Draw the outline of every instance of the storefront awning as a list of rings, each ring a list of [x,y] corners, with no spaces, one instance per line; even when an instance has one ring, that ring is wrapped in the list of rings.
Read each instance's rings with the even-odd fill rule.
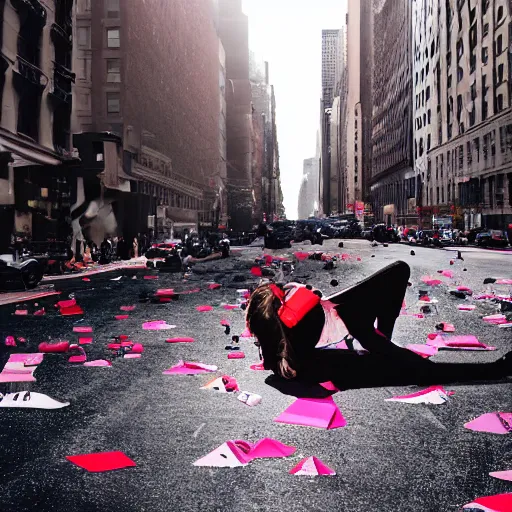
[[[0,152],[9,152],[13,154],[14,166],[43,165],[51,165],[56,166],[61,164],[62,162],[55,153],[48,149],[28,141],[21,140],[13,135],[12,138],[0,132]]]

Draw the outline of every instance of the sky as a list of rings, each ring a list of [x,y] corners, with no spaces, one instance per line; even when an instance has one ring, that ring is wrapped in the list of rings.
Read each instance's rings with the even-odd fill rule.
[[[346,0],[243,0],[243,9],[249,18],[249,39],[250,49],[254,51],[259,58],[269,61],[271,83],[275,86],[276,104],[277,133],[280,152],[280,162],[281,180],[287,217],[291,219],[297,218],[297,202],[303,168],[303,160],[315,156],[316,150],[316,136],[320,121],[321,74],[321,29],[340,29],[344,22]]]

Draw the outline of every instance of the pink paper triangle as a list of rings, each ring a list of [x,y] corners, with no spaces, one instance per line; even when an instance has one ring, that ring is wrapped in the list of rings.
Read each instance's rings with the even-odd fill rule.
[[[408,344],[405,348],[412,351],[417,354],[425,358],[433,356],[437,354],[438,350],[438,348],[434,346],[417,344]]]
[[[335,476],[336,472],[327,466],[319,459],[313,456],[311,457],[305,458],[298,463],[295,467],[290,470],[290,474],[311,476],[322,475]]]
[[[491,496],[480,497],[476,499],[471,503],[469,503],[463,506],[463,509],[467,509],[478,508],[482,510],[482,512],[512,512],[512,493],[505,493]]]
[[[100,360],[95,360],[87,362],[84,363],[84,366],[91,367],[111,367],[112,363],[108,361],[103,359],[98,359]]]
[[[186,374],[190,375],[197,374],[210,373],[216,371],[217,367],[213,365],[206,365],[202,363],[186,362],[180,360],[176,365],[164,371],[163,374]]]
[[[512,413],[503,413],[493,412],[484,414],[465,424],[464,427],[473,431],[500,434],[510,434],[511,432],[507,430],[500,420],[500,416],[511,425],[512,423]]]
[[[275,422],[315,427],[325,429],[332,429],[346,426],[346,421],[334,401],[332,397],[322,399],[304,398],[299,398],[274,420]]]
[[[244,352],[238,351],[232,351],[234,352],[229,352],[227,357],[229,358],[227,359],[244,359],[245,357],[245,356]]]
[[[176,337],[174,338],[166,339],[166,342],[169,343],[190,343],[195,341],[194,338],[188,337]]]
[[[67,456],[66,459],[80,467],[90,472],[102,472],[136,466],[135,462],[121,452],[102,452],[100,453],[95,453],[72,456]]]
[[[276,440],[269,438],[264,438],[254,444],[248,454],[248,456],[251,460],[259,458],[272,458],[287,457],[293,455],[297,449],[292,446],[286,445]]]
[[[73,328],[73,332],[80,333],[88,333],[93,332],[93,331],[92,327],[82,326],[74,326]]]
[[[205,456],[193,463],[194,466],[221,467],[236,467],[243,466],[249,463],[250,459],[247,455],[251,448],[251,444],[244,441],[228,441],[223,444]]]
[[[489,475],[495,478],[496,478],[512,482],[512,470],[506,470],[504,471],[490,472]]]
[[[201,306],[197,306],[196,309],[199,312],[205,312],[212,311],[213,309],[213,307],[208,305],[203,305]]]
[[[79,343],[80,345],[91,344],[93,340],[93,338],[91,337],[80,337],[79,339]]]

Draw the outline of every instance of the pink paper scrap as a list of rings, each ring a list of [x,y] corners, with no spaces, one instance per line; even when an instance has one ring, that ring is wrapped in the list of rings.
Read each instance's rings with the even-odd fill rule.
[[[230,324],[229,320],[225,319],[221,320],[220,324],[223,326],[230,326]]]
[[[461,304],[459,305],[458,306],[458,310],[463,311],[472,311],[476,309],[476,306],[474,305],[469,305]]]
[[[167,322],[163,320],[157,320],[155,321],[151,321],[143,323],[142,328],[145,330],[165,330],[174,328],[177,326],[167,324]]]
[[[97,359],[99,360],[94,360],[87,362],[84,363],[84,366],[91,367],[111,367],[112,363],[109,361],[102,359]]]
[[[135,310],[136,306],[134,305],[132,306],[121,306],[120,309],[122,311],[129,312]]]
[[[239,351],[232,351],[234,352],[229,352],[227,357],[229,358],[227,359],[243,359],[245,358],[245,354],[243,352]]]
[[[264,371],[265,369],[263,363],[258,363],[250,366],[250,369],[256,371]]]
[[[472,509],[477,509],[483,512],[512,512],[512,493],[505,493],[490,496],[480,497],[474,500],[474,501],[463,506],[463,510]]]
[[[180,374],[189,375],[209,373],[217,371],[217,366],[213,365],[207,365],[202,363],[190,362],[185,362],[181,359],[177,364],[170,368],[166,370],[162,373],[166,375],[173,374]]]
[[[235,310],[240,309],[240,305],[236,304],[237,305],[229,304],[225,304],[221,307],[226,310]]]
[[[8,361],[5,365],[0,375],[0,383],[17,382],[35,382],[36,380],[33,374],[37,367],[38,366],[25,366],[24,362],[10,362]]]
[[[512,285],[512,279],[498,279],[496,282],[496,284],[501,285]]]
[[[136,359],[141,358],[141,354],[137,353],[127,353],[129,354],[125,354],[124,357],[126,359]]]
[[[213,307],[208,305],[204,305],[200,306],[197,306],[196,309],[199,312],[208,312],[213,310]]]
[[[442,284],[444,283],[440,280],[431,278],[432,277],[427,276],[423,276],[421,279],[422,282],[430,286],[437,286]]]
[[[298,475],[311,476],[332,476],[336,475],[336,472],[323,463],[321,460],[313,456],[306,458],[302,459],[296,466],[289,471],[290,474]]]
[[[433,347],[437,347],[439,349],[448,349],[471,350],[494,350],[497,348],[493,347],[487,346],[479,341],[476,337],[472,335],[450,336],[437,335],[434,339],[428,339],[427,344]]]
[[[247,327],[242,333],[241,332],[240,338],[249,338],[253,337],[253,335]]]
[[[145,275],[144,278],[146,280],[157,280],[158,278],[158,276],[156,275]]]
[[[486,323],[497,325],[504,324],[508,323],[507,317],[505,315],[501,314],[494,314],[496,315],[491,315],[484,317],[483,316],[483,321],[488,322]]]
[[[93,338],[91,337],[80,337],[79,340],[79,344],[81,345],[90,344],[93,342]]]
[[[433,346],[428,345],[416,344],[409,344],[404,348],[406,348],[425,358],[431,357],[437,354],[438,352],[438,348]]]
[[[484,414],[465,424],[464,427],[473,431],[499,434],[512,434],[512,413],[502,412],[493,412]]]
[[[274,420],[275,422],[314,427],[324,429],[332,429],[346,426],[346,421],[334,401],[332,397],[322,399],[304,398],[299,398]]]
[[[512,482],[512,470],[504,470],[506,471],[502,471],[490,472],[489,475],[495,478]]]
[[[71,363],[85,363],[87,359],[86,355],[82,354],[80,355],[76,355],[69,357],[68,362]]]
[[[116,315],[115,318],[117,320],[125,320],[129,318],[129,315]]]
[[[190,343],[195,341],[194,338],[188,337],[176,337],[174,338],[166,339],[166,342],[169,343]]]
[[[39,364],[43,361],[44,353],[14,353],[9,356],[8,362],[24,363],[25,366],[35,366]]]
[[[74,326],[73,328],[73,332],[80,333],[88,333],[93,332],[93,331],[92,327],[82,326]]]
[[[428,388],[408,395],[396,396],[387,399],[384,401],[392,401],[415,404],[427,404],[440,405],[445,403],[448,401],[448,397],[454,394],[455,392],[447,391],[441,386],[432,386]]]

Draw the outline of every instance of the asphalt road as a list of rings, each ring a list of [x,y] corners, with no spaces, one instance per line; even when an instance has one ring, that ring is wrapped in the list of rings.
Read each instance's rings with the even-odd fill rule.
[[[111,368],[72,367],[64,355],[47,355],[35,373],[38,382],[28,385],[0,385],[0,391],[31,389],[72,405],[57,411],[0,409],[0,508],[1,512],[44,511],[204,511],[440,512],[455,511],[478,496],[512,492],[512,484],[488,476],[489,471],[512,469],[512,437],[472,432],[462,424],[488,411],[512,411],[512,388],[510,383],[449,386],[456,394],[442,406],[414,405],[386,402],[384,398],[416,391],[416,387],[361,389],[336,394],[334,398],[348,423],[344,429],[324,430],[280,424],[271,421],[295,400],[264,383],[267,372],[254,372],[248,367],[258,361],[257,350],[250,341],[240,341],[247,359],[228,361],[225,346],[229,340],[219,322],[228,317],[235,335],[244,330],[244,312],[215,309],[201,314],[194,307],[204,304],[216,306],[236,301],[236,289],[247,286],[252,255],[199,267],[185,284],[178,275],[167,274],[154,281],[144,280],[145,270],[93,276],[88,283],[80,279],[57,282],[63,300],[72,292],[85,311],[84,320],[76,325],[92,325],[94,342],[85,348],[89,360],[108,357],[106,344],[113,335],[126,334],[146,348],[140,360],[115,359]],[[414,308],[421,276],[449,268],[450,252],[436,249],[417,249],[413,257],[408,246],[371,247],[367,241],[346,241],[342,251],[362,258],[341,263],[331,272],[323,270],[321,261],[298,264],[296,271],[329,294],[333,277],[346,287],[399,258],[412,265],[412,283],[406,298],[408,306]],[[444,353],[434,358],[441,361],[491,361],[512,348],[512,331],[485,324],[480,317],[495,311],[489,306],[479,305],[474,312],[457,311],[458,300],[440,289],[432,295],[439,299],[439,315],[420,320],[407,316],[398,319],[394,340],[400,344],[423,343],[439,321],[452,322],[460,334],[476,334],[482,342],[498,347],[497,353]],[[0,308],[0,335],[22,336],[28,339],[27,351],[34,352],[41,341],[78,339],[72,328],[80,317],[61,317],[54,308],[55,296],[39,301],[49,311],[45,317],[13,317],[14,305]],[[243,439],[253,442],[268,436],[298,448],[291,458],[257,460],[242,468],[197,468],[191,464],[229,439]],[[162,371],[182,359],[218,365],[217,375],[227,374],[236,378],[242,390],[262,394],[263,402],[250,409],[231,396],[198,389],[213,376],[162,376]],[[489,276],[512,277],[512,254],[470,249],[464,253],[465,261],[457,271],[464,284],[479,292],[484,278]],[[68,455],[115,450],[124,451],[138,466],[105,473],[88,473],[64,459]],[[336,477],[298,477],[287,473],[302,458],[313,454],[338,472]],[[200,285],[203,290],[163,305],[139,303],[139,293],[158,288],[190,289]],[[154,319],[177,325],[173,331],[143,331],[142,322]],[[115,320],[121,305],[137,305],[128,320]],[[189,344],[166,344],[166,337],[191,336],[197,341]],[[206,284],[214,279],[225,286],[217,290],[208,290]],[[9,352],[2,346],[1,367]],[[119,274],[125,276],[119,281],[110,281]],[[325,248],[337,247],[332,241]]]

